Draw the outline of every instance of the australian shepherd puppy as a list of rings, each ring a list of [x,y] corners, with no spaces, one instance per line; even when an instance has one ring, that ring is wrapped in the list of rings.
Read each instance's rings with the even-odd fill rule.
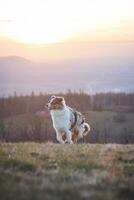
[[[54,96],[52,96],[46,106],[50,111],[51,116],[53,124],[53,126],[56,132],[56,136],[57,140],[60,144],[69,143],[69,144],[73,144],[77,143],[77,140],[87,135],[90,130],[90,128],[89,124],[85,122],[85,119],[83,115],[79,112],[71,108],[66,105],[64,97]]]

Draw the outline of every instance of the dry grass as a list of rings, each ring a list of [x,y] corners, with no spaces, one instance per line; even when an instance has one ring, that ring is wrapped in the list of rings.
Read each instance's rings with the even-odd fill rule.
[[[110,200],[114,199],[121,200],[134,199],[134,145],[126,145],[106,144],[108,145],[96,144],[62,145],[49,143],[44,144],[30,143],[4,144],[0,144],[0,200],[11,200],[15,199],[24,200],[73,200],[90,200]]]

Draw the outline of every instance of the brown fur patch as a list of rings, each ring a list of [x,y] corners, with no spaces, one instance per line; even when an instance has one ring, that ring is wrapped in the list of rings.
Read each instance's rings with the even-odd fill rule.
[[[49,109],[63,109],[63,105],[62,100],[65,98],[61,97],[58,97],[54,98],[54,99],[51,104],[51,108]]]
[[[63,109],[63,105],[57,104],[52,105],[51,103],[51,108],[49,109],[59,109],[57,110],[62,109]]]
[[[76,128],[77,127],[75,127],[71,130],[73,134],[72,139],[73,143],[76,144],[78,140],[78,132]]]
[[[62,133],[62,138],[65,142],[66,138],[66,134],[64,133]]]

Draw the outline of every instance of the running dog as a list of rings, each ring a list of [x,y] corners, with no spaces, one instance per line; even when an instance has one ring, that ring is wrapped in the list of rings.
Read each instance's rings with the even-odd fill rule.
[[[56,132],[56,136],[57,140],[60,144],[64,144],[66,143],[73,144],[77,143],[77,140],[87,135],[90,130],[90,128],[89,124],[85,122],[85,119],[83,115],[79,112],[67,106],[65,101],[64,97],[56,96],[52,96],[46,106],[50,111],[51,116],[53,124],[53,126]]]

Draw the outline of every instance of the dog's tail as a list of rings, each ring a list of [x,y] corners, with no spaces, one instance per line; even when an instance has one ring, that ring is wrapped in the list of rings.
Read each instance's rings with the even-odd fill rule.
[[[84,122],[84,129],[85,129],[83,133],[83,136],[85,136],[89,133],[90,129],[90,125],[88,123]]]

